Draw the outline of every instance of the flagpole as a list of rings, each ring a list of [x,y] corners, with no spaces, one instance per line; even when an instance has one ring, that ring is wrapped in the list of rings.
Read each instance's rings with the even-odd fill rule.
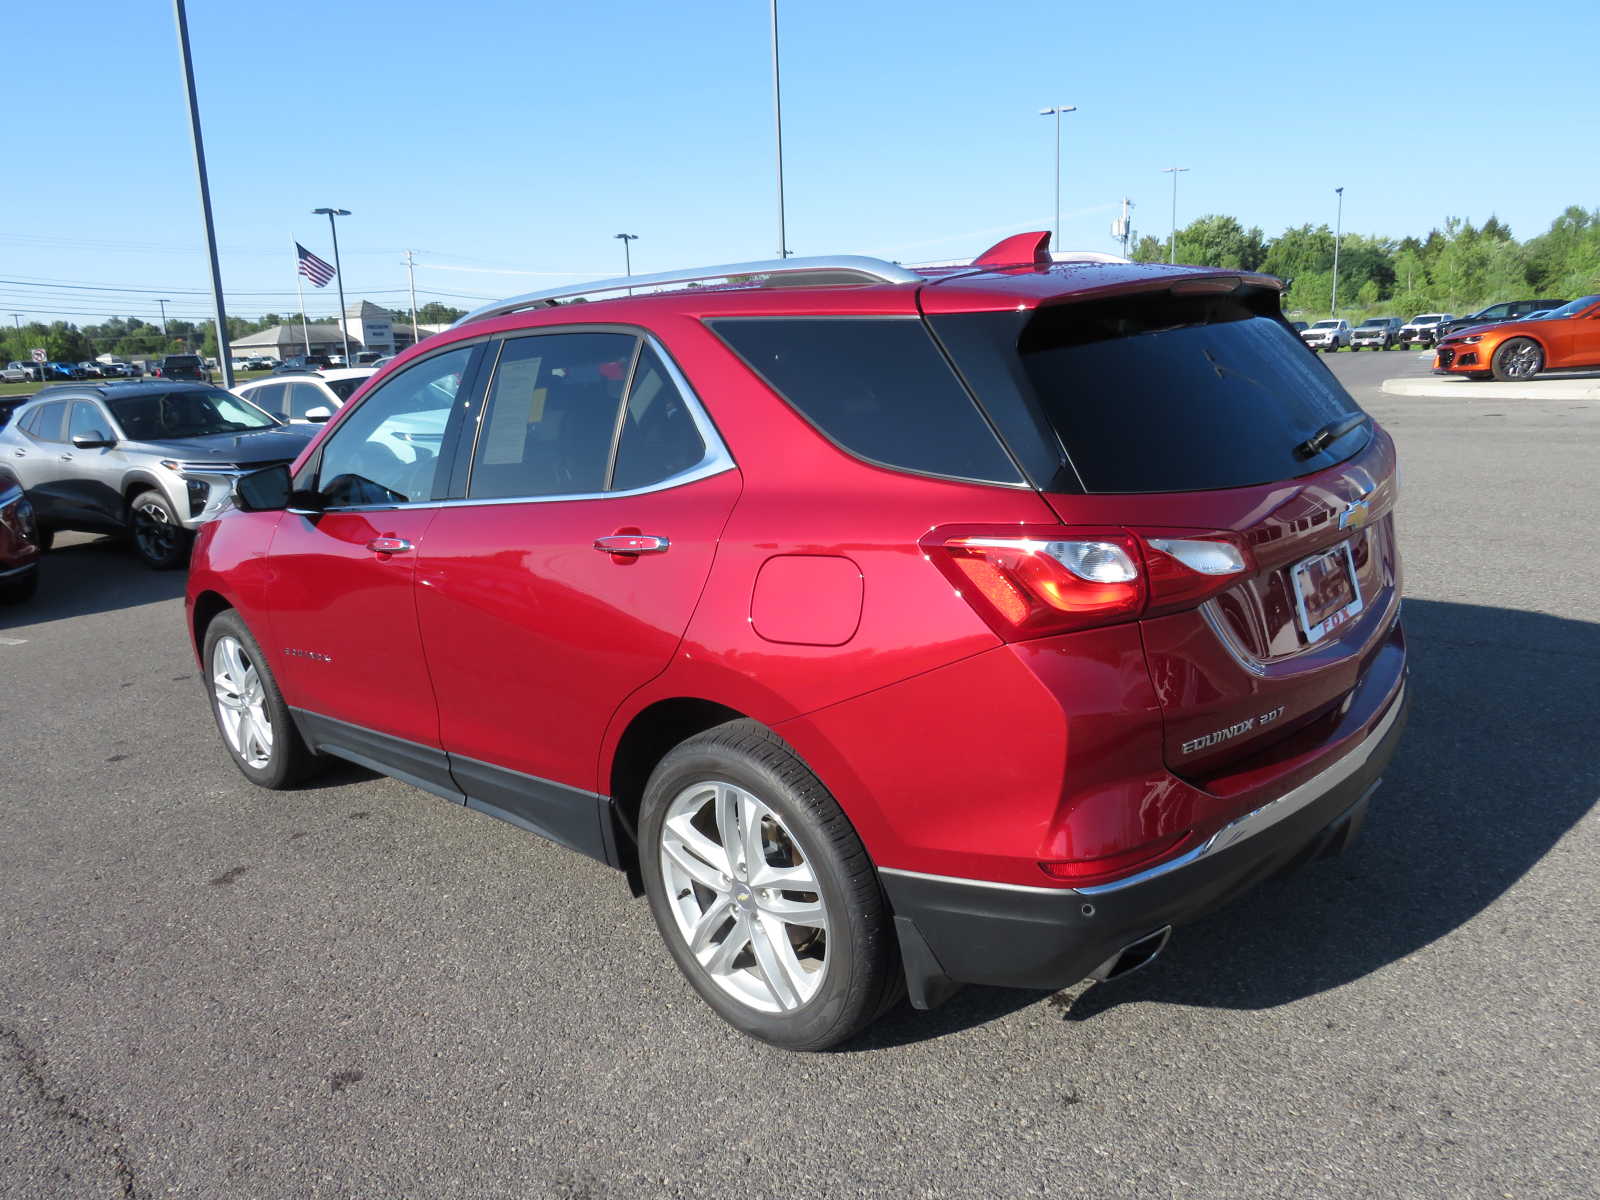
[[[299,246],[292,238],[292,243],[295,249],[297,290],[302,320],[303,348],[302,354],[307,355],[311,354],[303,293],[303,277],[300,269]]]

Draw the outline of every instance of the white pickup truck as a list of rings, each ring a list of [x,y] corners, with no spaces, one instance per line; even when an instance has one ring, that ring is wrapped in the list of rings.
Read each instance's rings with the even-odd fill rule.
[[[1342,347],[1350,346],[1351,339],[1351,328],[1347,320],[1339,319],[1329,319],[1316,322],[1306,329],[1301,331],[1301,336],[1306,345],[1315,351],[1335,352]]]

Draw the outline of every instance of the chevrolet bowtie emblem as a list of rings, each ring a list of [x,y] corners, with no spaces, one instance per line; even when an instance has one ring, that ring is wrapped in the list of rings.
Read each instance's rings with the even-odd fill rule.
[[[1341,530],[1346,529],[1358,529],[1362,527],[1368,522],[1370,515],[1370,507],[1367,499],[1347,505],[1339,515],[1338,526]]]

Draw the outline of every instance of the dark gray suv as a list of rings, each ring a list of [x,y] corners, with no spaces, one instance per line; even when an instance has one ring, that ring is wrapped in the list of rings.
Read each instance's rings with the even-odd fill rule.
[[[48,547],[55,531],[130,532],[138,555],[153,568],[172,568],[187,562],[191,531],[229,506],[234,478],[246,472],[294,459],[317,428],[287,426],[263,410],[233,394],[208,385],[159,380],[143,382],[66,385],[43,389],[19,408],[0,434],[0,459],[16,474],[37,514],[41,545]]]

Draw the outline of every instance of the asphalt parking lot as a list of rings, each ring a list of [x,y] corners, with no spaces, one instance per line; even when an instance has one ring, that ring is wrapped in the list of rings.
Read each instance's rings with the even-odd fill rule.
[[[1600,705],[1600,568],[1590,511],[1600,447],[1600,401],[1396,397],[1377,390],[1384,376],[1425,369],[1415,353],[1339,354],[1329,364],[1396,436],[1403,458],[1401,525],[1414,682],[1412,725],[1359,841],[1347,856],[1281,880],[1176,937],[1158,964],[1123,981],[1051,996],[972,988],[932,1015],[901,1010],[845,1051],[796,1057],[742,1039],[704,1010],[660,946],[646,908],[604,867],[398,783],[342,767],[303,791],[274,795],[248,786],[220,747],[181,625],[182,576],[150,574],[111,541],[61,538],[36,601],[0,618],[0,1196],[8,1197],[901,1196],[1592,1196],[1600,1192],[1600,822],[1593,734]]]

